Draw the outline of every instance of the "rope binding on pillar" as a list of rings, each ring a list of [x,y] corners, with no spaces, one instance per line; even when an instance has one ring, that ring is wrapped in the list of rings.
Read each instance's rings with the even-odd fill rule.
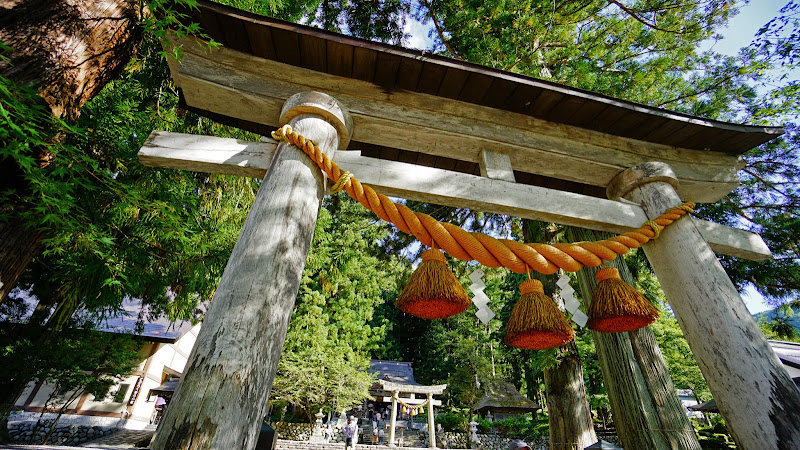
[[[380,194],[340,168],[311,141],[293,131],[287,124],[272,133],[273,140],[290,142],[301,149],[334,183],[334,191],[341,189],[383,220],[392,223],[402,232],[413,235],[425,245],[432,248],[423,253],[423,262],[413,274],[397,305],[410,314],[429,319],[450,317],[469,308],[469,298],[457,281],[452,273],[444,267],[448,277],[441,271],[444,257],[437,248],[456,258],[467,261],[474,260],[487,267],[505,267],[517,273],[528,273],[531,269],[548,276],[562,269],[569,272],[576,272],[585,266],[598,267],[658,237],[664,228],[691,211],[695,203],[688,202],[670,209],[654,220],[645,222],[640,228],[611,238],[594,242],[560,243],[555,244],[523,243],[506,239],[497,239],[479,232],[469,232],[455,225],[438,221],[429,215],[413,211],[404,205],[392,202],[387,196]],[[625,307],[614,302],[596,312],[596,324],[608,324],[615,311],[626,311]],[[625,326],[597,325],[611,333],[647,321],[630,319]],[[626,291],[618,287],[610,289],[612,297]],[[425,285],[443,283],[438,287]],[[652,312],[644,312],[646,316],[652,316]],[[593,303],[604,304],[602,300]],[[425,273],[416,275],[421,270]]]

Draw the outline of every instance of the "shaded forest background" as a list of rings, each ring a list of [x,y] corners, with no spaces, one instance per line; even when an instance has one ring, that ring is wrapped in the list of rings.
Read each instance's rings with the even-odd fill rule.
[[[202,306],[211,299],[260,182],[252,179],[142,167],[135,154],[152,129],[258,140],[256,136],[181,110],[164,58],[180,50],[161,46],[167,28],[195,34],[203,31],[178,24],[171,2],[147,2],[117,2],[114,11],[94,11],[73,1],[19,1],[0,16],[0,169],[0,308],[10,325],[1,329],[3,366],[17,368],[0,376],[8,394],[41,375],[33,365],[10,362],[27,360],[40,342],[56,343],[62,331],[95,326],[119,312],[124,298],[142,299],[141,322],[165,315],[173,320],[201,320]],[[775,257],[761,264],[722,256],[722,263],[739,289],[752,284],[779,312],[761,323],[769,338],[796,339],[791,320],[800,287],[800,193],[798,189],[798,83],[789,76],[798,62],[799,5],[792,0],[735,57],[700,49],[703,42],[716,38],[741,5],[727,0],[680,2],[665,0],[598,1],[478,0],[362,1],[328,0],[279,1],[223,1],[246,10],[379,41],[403,44],[405,22],[410,16],[432,26],[432,52],[674,111],[740,123],[785,126],[786,134],[745,154],[740,187],[718,203],[698,205],[698,216],[761,233]],[[528,352],[503,344],[503,324],[518,296],[519,277],[503,269],[485,269],[486,293],[498,318],[483,326],[470,310],[449,320],[423,321],[403,314],[392,305],[418,257],[419,246],[341,194],[327,198],[317,226],[273,392],[273,400],[302,404],[308,413],[315,408],[340,409],[357,402],[369,380],[361,376],[369,358],[412,361],[419,383],[447,383],[445,410],[466,416],[481,394],[476,381],[508,380],[540,405],[544,403],[544,370],[559,366],[560,351]],[[662,308],[662,317],[652,326],[677,389],[692,389],[702,401],[711,396],[642,252],[633,252],[625,260],[646,296]],[[526,224],[515,218],[415,203],[412,208],[498,236],[522,240]],[[18,37],[25,26],[50,39],[54,33],[75,33],[94,43],[104,28],[114,37],[82,61],[91,69],[77,73],[69,50]],[[591,336],[586,330],[577,330],[588,402],[603,418],[610,408]],[[450,266],[466,287],[474,264],[452,261]],[[547,240],[563,239],[564,228],[538,223]],[[328,367],[336,375],[315,372],[308,367]],[[354,381],[329,387],[328,379]]]

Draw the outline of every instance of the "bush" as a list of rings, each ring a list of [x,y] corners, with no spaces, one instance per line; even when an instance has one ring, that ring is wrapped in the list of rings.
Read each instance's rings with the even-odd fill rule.
[[[548,425],[546,424],[541,424],[528,420],[523,416],[520,416],[503,420],[492,423],[492,427],[509,437],[525,439],[533,439],[540,436],[540,427]]]
[[[441,425],[445,431],[450,431],[463,432],[469,430],[468,424],[469,422],[466,417],[460,414],[451,412],[447,412],[439,415],[436,419],[436,423]]]
[[[478,416],[478,417],[474,418],[478,425],[477,424],[478,432],[481,433],[488,433],[492,424],[492,423],[487,420],[483,418]]]

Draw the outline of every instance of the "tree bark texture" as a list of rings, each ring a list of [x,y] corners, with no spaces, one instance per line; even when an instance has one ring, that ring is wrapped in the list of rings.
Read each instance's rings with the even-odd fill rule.
[[[721,412],[738,447],[744,449],[800,449],[800,393],[767,342],[717,258],[692,221],[679,219],[661,232],[660,236],[643,247]],[[681,202],[673,186],[674,175],[665,163],[647,163],[621,173],[632,180],[623,195],[628,199],[641,204],[649,218],[654,218]]]
[[[597,440],[585,391],[580,356],[574,340],[559,348],[559,363],[557,367],[544,370],[544,378],[549,421],[550,445],[550,450],[581,450],[596,442]]]
[[[118,0],[88,1],[72,0],[10,0],[0,3],[0,41],[12,48],[8,61],[0,61],[0,75],[35,88],[46,101],[55,115],[65,119],[74,119],[78,117],[80,107],[98,93],[103,86],[118,75],[130,59],[140,34],[138,26],[141,16],[142,6],[138,1]]]
[[[603,333],[591,331],[598,356],[617,431],[624,448],[634,450],[700,449],[698,439],[677,395],[666,365],[650,326],[630,333]],[[585,268],[577,273],[580,294],[587,308],[597,284],[593,268]],[[612,234],[569,227],[566,232],[570,242],[595,241],[611,237]],[[607,262],[605,266],[617,268],[623,280],[632,286],[636,282],[621,257],[613,261]]]
[[[284,141],[278,148],[224,272],[177,391],[157,431],[151,449],[252,449],[256,444],[260,425],[265,415],[269,393],[273,382],[324,192],[323,174],[302,151]],[[329,155],[337,146],[338,138],[334,126],[316,116],[300,115],[289,122],[297,132],[316,142]]]
[[[4,301],[28,265],[40,249],[45,232],[27,229],[19,222],[0,222],[0,284],[0,304]]]
[[[91,1],[69,0],[7,0],[0,3],[0,41],[13,49],[4,56],[9,60],[0,60],[0,75],[37,89],[55,116],[68,120],[77,119],[81,106],[97,94],[108,82],[117,77],[130,59],[139,40],[142,5],[139,1],[117,0]],[[0,302],[2,302],[39,250],[45,233],[30,232],[19,219],[13,216],[9,222],[0,224],[0,280],[4,284],[0,289]],[[6,162],[1,170],[0,189],[25,190],[26,186],[21,185],[18,169]],[[40,165],[46,166],[53,155],[48,152],[42,152]],[[13,205],[17,210],[25,205]]]

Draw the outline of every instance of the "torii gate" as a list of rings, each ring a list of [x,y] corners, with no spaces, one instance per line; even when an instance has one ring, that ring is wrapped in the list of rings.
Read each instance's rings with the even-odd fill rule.
[[[180,65],[173,61],[170,68],[187,107],[219,121],[264,134],[285,122],[329,153],[348,148],[351,136],[361,152],[338,152],[333,159],[363,182],[387,195],[619,233],[627,231],[685,200],[713,203],[738,185],[739,154],[782,133],[780,129],[728,124],[664,111],[542,81],[270,19],[204,1],[191,17],[225,47],[207,51],[188,38],[176,39],[185,50]],[[181,382],[153,443],[154,449],[255,447],[325,186],[323,175],[298,148],[266,139],[259,143],[209,137],[154,132],[139,154],[145,165],[265,177],[225,271]],[[758,235],[704,221],[684,219],[677,221],[644,248],[700,367],[739,447],[747,449],[800,448],[800,392],[781,366],[713,252],[760,260],[771,255]],[[612,199],[620,202],[598,198],[603,190]]]
[[[381,386],[383,391],[389,395],[391,399],[391,413],[390,418],[388,442],[390,446],[394,446],[398,409],[398,403],[402,402],[406,404],[415,406],[425,404],[427,408],[428,431],[429,445],[430,448],[436,448],[434,406],[441,406],[441,401],[433,398],[434,395],[441,395],[448,385],[435,385],[431,386],[417,385],[381,380],[377,380]],[[408,393],[410,397],[401,399],[401,393]],[[423,399],[417,399],[415,394],[421,394],[426,397]]]

